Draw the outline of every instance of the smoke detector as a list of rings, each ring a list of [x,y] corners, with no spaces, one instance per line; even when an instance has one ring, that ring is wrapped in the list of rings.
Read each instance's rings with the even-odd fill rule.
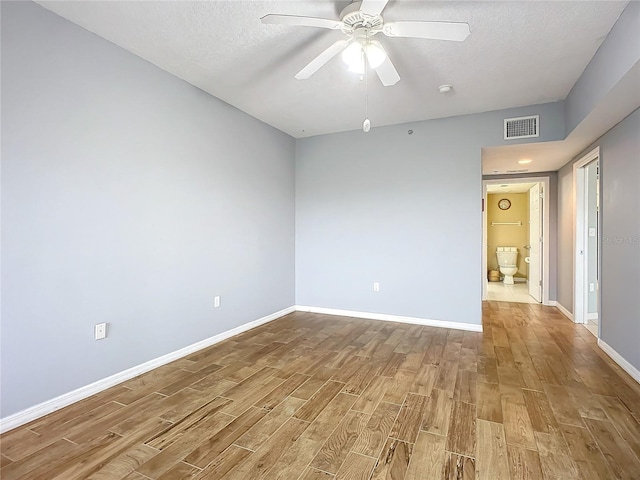
[[[450,92],[452,89],[452,85],[446,84],[445,84],[438,87],[439,92],[443,94]]]

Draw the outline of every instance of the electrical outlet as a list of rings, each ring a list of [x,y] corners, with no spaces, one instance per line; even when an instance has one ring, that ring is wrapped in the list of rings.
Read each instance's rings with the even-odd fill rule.
[[[220,296],[215,296],[214,299],[214,307],[216,308],[220,307]]]
[[[377,282],[376,281],[373,285],[373,291],[375,292],[379,292],[380,290],[380,284]]]
[[[105,339],[106,335],[106,323],[95,324],[95,340]]]

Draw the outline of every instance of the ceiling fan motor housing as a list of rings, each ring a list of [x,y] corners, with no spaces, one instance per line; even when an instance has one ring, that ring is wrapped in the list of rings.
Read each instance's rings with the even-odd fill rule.
[[[295,75],[296,79],[302,80],[307,79],[338,54],[343,52],[343,59],[349,66],[350,71],[361,73],[368,62],[375,71],[384,86],[393,86],[400,80],[400,76],[380,43],[370,38],[381,32],[388,37],[398,37],[442,40],[463,41],[470,33],[469,25],[463,22],[399,21],[385,23],[381,14],[389,0],[361,0],[349,4],[341,13],[340,20],[291,15],[269,14],[261,18],[263,23],[315,27],[341,31],[350,38],[336,41],[318,55]]]
[[[341,20],[348,29],[344,33],[349,34],[355,32],[361,28],[365,28],[369,30],[369,35],[374,35],[382,30],[383,24],[383,19],[381,15],[371,16],[364,14],[360,10],[361,2],[353,2],[343,9],[340,15]]]

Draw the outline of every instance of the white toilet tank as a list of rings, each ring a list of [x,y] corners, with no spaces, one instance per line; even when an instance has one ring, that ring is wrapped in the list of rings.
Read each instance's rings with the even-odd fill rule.
[[[503,267],[510,266],[517,266],[517,259],[518,251],[517,247],[497,247],[497,253],[498,265]]]

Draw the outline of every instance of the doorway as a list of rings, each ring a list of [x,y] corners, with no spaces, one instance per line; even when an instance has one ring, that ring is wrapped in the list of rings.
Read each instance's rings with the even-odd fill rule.
[[[544,199],[549,187],[548,176],[489,180],[483,181],[483,210],[482,299],[486,300],[549,304],[549,252],[548,246],[549,223],[549,203]],[[498,259],[500,255],[504,266],[506,258],[514,259],[513,255],[501,255],[504,250],[517,251],[514,268],[500,268]],[[506,275],[513,272],[512,279]]]
[[[599,338],[600,334],[599,295],[600,261],[600,234],[600,172],[599,149],[596,148],[574,164],[575,206],[575,228],[574,232],[575,246],[574,322],[583,324],[592,333]]]

